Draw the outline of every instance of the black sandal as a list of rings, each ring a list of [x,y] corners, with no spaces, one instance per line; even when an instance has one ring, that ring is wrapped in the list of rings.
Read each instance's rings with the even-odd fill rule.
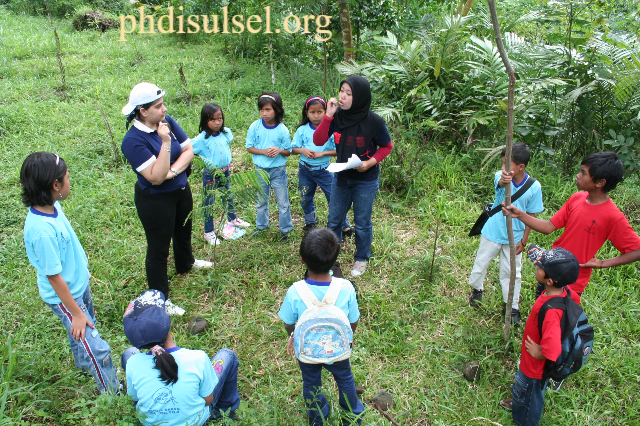
[[[349,237],[353,235],[354,231],[352,227],[347,227],[342,230],[342,233],[344,237]]]
[[[499,404],[500,404],[501,407],[508,411],[512,411],[513,407],[513,399],[511,398],[507,398],[509,399],[502,399]]]

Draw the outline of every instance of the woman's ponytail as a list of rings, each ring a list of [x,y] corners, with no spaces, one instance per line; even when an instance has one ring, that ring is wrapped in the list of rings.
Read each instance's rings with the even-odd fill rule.
[[[157,345],[152,347],[150,351],[154,355],[155,364],[154,368],[160,372],[160,379],[167,385],[172,385],[178,381],[178,366],[173,356],[167,352],[161,346]]]

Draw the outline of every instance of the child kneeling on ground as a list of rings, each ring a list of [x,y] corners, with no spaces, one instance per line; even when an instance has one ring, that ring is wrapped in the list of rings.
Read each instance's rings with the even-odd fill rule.
[[[309,278],[295,283],[290,287],[278,314],[285,324],[285,329],[290,337],[287,344],[287,353],[293,357],[297,357],[303,380],[303,396],[306,402],[309,425],[322,426],[330,414],[330,405],[320,389],[322,385],[321,376],[323,367],[331,372],[337,384],[339,395],[339,406],[346,411],[342,421],[343,425],[361,424],[364,408],[356,393],[355,382],[351,369],[349,358],[351,351],[353,333],[356,329],[360,315],[355,290],[351,282],[345,279],[332,277],[330,271],[338,256],[340,249],[340,243],[337,236],[327,228],[313,228],[303,238],[300,248],[301,259],[308,269]]]
[[[539,325],[539,313],[544,304],[554,297],[567,297],[566,286],[577,281],[580,269],[578,261],[572,253],[560,247],[545,251],[534,245],[530,245],[527,256],[536,265],[535,276],[537,281],[545,286],[545,290],[533,305],[524,330],[520,364],[512,388],[512,398],[500,401],[501,406],[512,411],[513,420],[519,426],[537,426],[542,416],[544,403],[544,394],[550,378],[545,376],[545,365],[547,360],[556,361],[562,352],[561,331],[561,322],[564,311],[560,309],[548,309],[545,315],[540,334]],[[569,296],[577,303],[579,299],[572,291]]]
[[[233,419],[240,402],[237,384],[238,359],[234,352],[228,349],[221,349],[211,360],[204,351],[184,349],[177,346],[170,331],[170,319],[165,310],[165,299],[163,293],[157,290],[147,290],[129,304],[123,318],[125,335],[134,347],[127,349],[122,356],[122,366],[126,373],[127,393],[132,396],[140,415],[147,416],[140,422],[145,425],[154,425],[161,424],[166,426],[203,425],[208,421],[220,419],[224,413]],[[140,349],[149,349],[148,353],[140,352]]]

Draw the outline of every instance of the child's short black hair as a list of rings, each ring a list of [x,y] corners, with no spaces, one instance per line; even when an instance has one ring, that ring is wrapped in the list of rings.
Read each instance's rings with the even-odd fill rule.
[[[54,204],[54,199],[51,193],[52,188],[55,181],[63,182],[65,176],[67,171],[67,166],[65,161],[57,155],[47,152],[36,152],[31,154],[25,159],[21,168],[20,178],[22,189],[22,201],[27,207],[36,206],[46,206]]]
[[[546,273],[545,274],[544,280],[551,279],[553,284],[553,287],[558,288],[562,288],[570,284],[564,283],[562,283],[556,280],[552,279],[548,276],[546,271],[542,270]]]
[[[616,188],[617,184],[623,180],[624,172],[624,167],[622,162],[614,152],[599,152],[587,156],[580,164],[589,167],[589,173],[594,183],[596,183],[600,180],[604,179],[606,182],[602,189],[605,194]]]
[[[281,123],[283,119],[284,115],[284,111],[283,102],[281,96],[277,92],[263,91],[258,100],[258,108],[259,110],[268,103],[270,103],[276,114],[275,119],[277,124]]]
[[[201,117],[199,127],[199,133],[204,131],[207,138],[211,136],[212,132],[208,125],[208,123],[213,117],[216,112],[220,111],[222,118],[222,124],[220,130],[221,133],[226,133],[225,128],[225,120],[224,113],[219,105],[212,103],[206,103],[202,108],[201,113]]]
[[[517,142],[512,145],[512,161],[517,165],[523,164],[527,166],[530,159],[530,148],[525,144],[521,142]],[[501,155],[503,158],[506,154],[506,147],[501,151]]]
[[[301,243],[299,253],[310,272],[318,274],[329,272],[335,263],[340,251],[340,243],[337,237],[332,231],[327,228],[314,228],[305,235]]]

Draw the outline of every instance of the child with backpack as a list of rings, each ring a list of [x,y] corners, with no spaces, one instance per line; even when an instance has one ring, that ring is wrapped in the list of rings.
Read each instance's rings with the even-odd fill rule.
[[[327,228],[313,228],[304,236],[300,246],[300,255],[308,270],[308,278],[293,284],[289,289],[278,314],[284,323],[289,339],[287,345],[287,353],[298,359],[303,381],[303,396],[307,405],[309,425],[322,426],[330,414],[330,405],[320,389],[322,385],[321,376],[323,367],[332,373],[338,387],[340,407],[345,411],[342,422],[343,426],[361,424],[364,407],[357,395],[349,358],[351,353],[353,335],[360,315],[355,290],[351,282],[341,278],[332,277],[330,272],[340,252],[340,243],[337,236]]]
[[[498,213],[500,204],[505,200],[505,187],[511,184],[512,203],[524,211],[529,215],[534,216],[544,210],[540,183],[526,173],[525,169],[530,159],[530,149],[525,143],[513,143],[511,161],[507,161],[505,157],[506,148],[502,150],[502,170],[496,172],[494,178],[495,200],[489,217],[481,230],[480,243],[469,280],[472,290],[469,302],[471,306],[477,306],[482,301],[483,289],[483,282],[490,263],[496,255],[500,254],[500,280],[504,304],[507,304],[510,280],[510,260],[509,243],[506,224],[506,218]],[[513,226],[514,240],[516,244],[516,268],[513,298],[511,309],[512,324],[518,325],[520,321],[519,300],[521,285],[521,255],[526,245],[530,230],[523,221],[513,220]]]
[[[640,239],[624,215],[608,196],[608,192],[616,188],[617,184],[623,180],[624,167],[621,161],[614,152],[601,152],[589,155],[582,162],[575,183],[579,191],[573,194],[555,215],[548,220],[539,219],[525,214],[516,206],[509,206],[512,217],[519,219],[533,229],[544,234],[549,234],[560,228],[565,228],[561,236],[553,243],[552,248],[563,247],[575,255],[581,267],[578,279],[568,287],[580,297],[589,282],[592,270],[623,265],[640,260]],[[596,254],[608,239],[622,255],[607,259],[597,259]],[[536,295],[540,294],[543,288],[539,283]],[[507,214],[507,208],[503,208],[503,214]]]
[[[546,288],[534,304],[525,326],[521,352],[521,359],[512,389],[512,398],[500,400],[500,405],[507,410],[511,410],[514,422],[519,426],[535,426],[539,424],[542,415],[544,403],[544,394],[550,378],[561,381],[583,365],[591,351],[593,340],[593,330],[588,324],[582,308],[575,301],[575,294],[565,287],[577,280],[580,268],[576,257],[569,251],[559,247],[545,251],[532,244],[528,250],[528,257],[536,266],[535,274],[536,280]]]

